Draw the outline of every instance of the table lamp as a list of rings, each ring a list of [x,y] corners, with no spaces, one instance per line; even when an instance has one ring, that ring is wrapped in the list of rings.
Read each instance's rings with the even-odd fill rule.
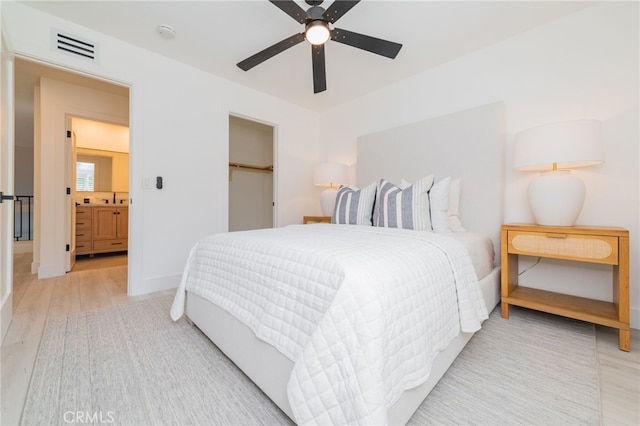
[[[538,171],[542,172],[529,184],[528,191],[529,205],[537,224],[551,226],[573,226],[582,210],[586,191],[583,181],[572,174],[569,169],[599,164],[603,162],[603,136],[602,123],[597,120],[584,119],[552,123],[522,131],[515,135],[514,158],[514,169],[522,171]]]
[[[324,216],[332,216],[335,205],[335,200],[338,186],[347,182],[347,165],[340,163],[326,162],[317,165],[314,171],[314,185],[317,186],[328,187],[321,193],[321,203],[322,211]]]

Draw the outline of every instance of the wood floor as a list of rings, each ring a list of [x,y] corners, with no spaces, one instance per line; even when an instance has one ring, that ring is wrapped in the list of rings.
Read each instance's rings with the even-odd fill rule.
[[[126,260],[111,257],[105,260],[98,257],[81,262],[73,271],[61,277],[40,280],[30,273],[31,254],[16,254],[14,264],[13,320],[1,347],[1,425],[19,424],[21,414],[45,322],[50,317],[88,311],[163,294],[172,294],[174,290],[130,298],[126,293],[127,271]],[[632,330],[630,353],[619,351],[617,347],[617,333],[611,328],[597,327],[596,339],[598,368],[601,394],[602,425],[640,425],[640,330]]]
[[[36,275],[30,273],[31,254],[14,254],[13,319],[1,348],[1,390],[0,425],[18,425],[44,326],[47,318],[94,310],[114,305],[126,303],[168,293],[174,294],[174,290],[133,297],[127,296],[127,270],[126,255],[114,256],[98,256],[79,260],[71,272],[60,277],[38,280]]]

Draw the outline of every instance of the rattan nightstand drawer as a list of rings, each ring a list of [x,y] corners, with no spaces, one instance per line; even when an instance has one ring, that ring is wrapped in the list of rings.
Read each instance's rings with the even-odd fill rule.
[[[569,260],[584,261],[614,265],[618,263],[618,238],[609,236],[583,235],[574,233],[536,232],[509,231],[508,240],[508,252],[515,254],[550,257]]]

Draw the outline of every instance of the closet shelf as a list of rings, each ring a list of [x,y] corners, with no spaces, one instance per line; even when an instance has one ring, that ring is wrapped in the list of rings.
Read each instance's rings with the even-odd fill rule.
[[[259,166],[247,164],[239,163],[234,163],[230,162],[229,165],[230,171],[234,169],[245,169],[261,171],[268,172],[272,172],[273,170],[273,166]]]

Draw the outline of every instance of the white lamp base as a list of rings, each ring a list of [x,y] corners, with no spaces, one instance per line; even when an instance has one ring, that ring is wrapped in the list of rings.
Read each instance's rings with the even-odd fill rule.
[[[549,226],[573,226],[582,210],[586,192],[584,183],[578,178],[572,175],[569,170],[557,170],[542,173],[530,183],[528,190],[529,204],[534,217],[537,224]]]
[[[335,205],[337,192],[337,188],[331,187],[324,190],[321,194],[321,203],[322,211],[324,216],[332,216]]]

